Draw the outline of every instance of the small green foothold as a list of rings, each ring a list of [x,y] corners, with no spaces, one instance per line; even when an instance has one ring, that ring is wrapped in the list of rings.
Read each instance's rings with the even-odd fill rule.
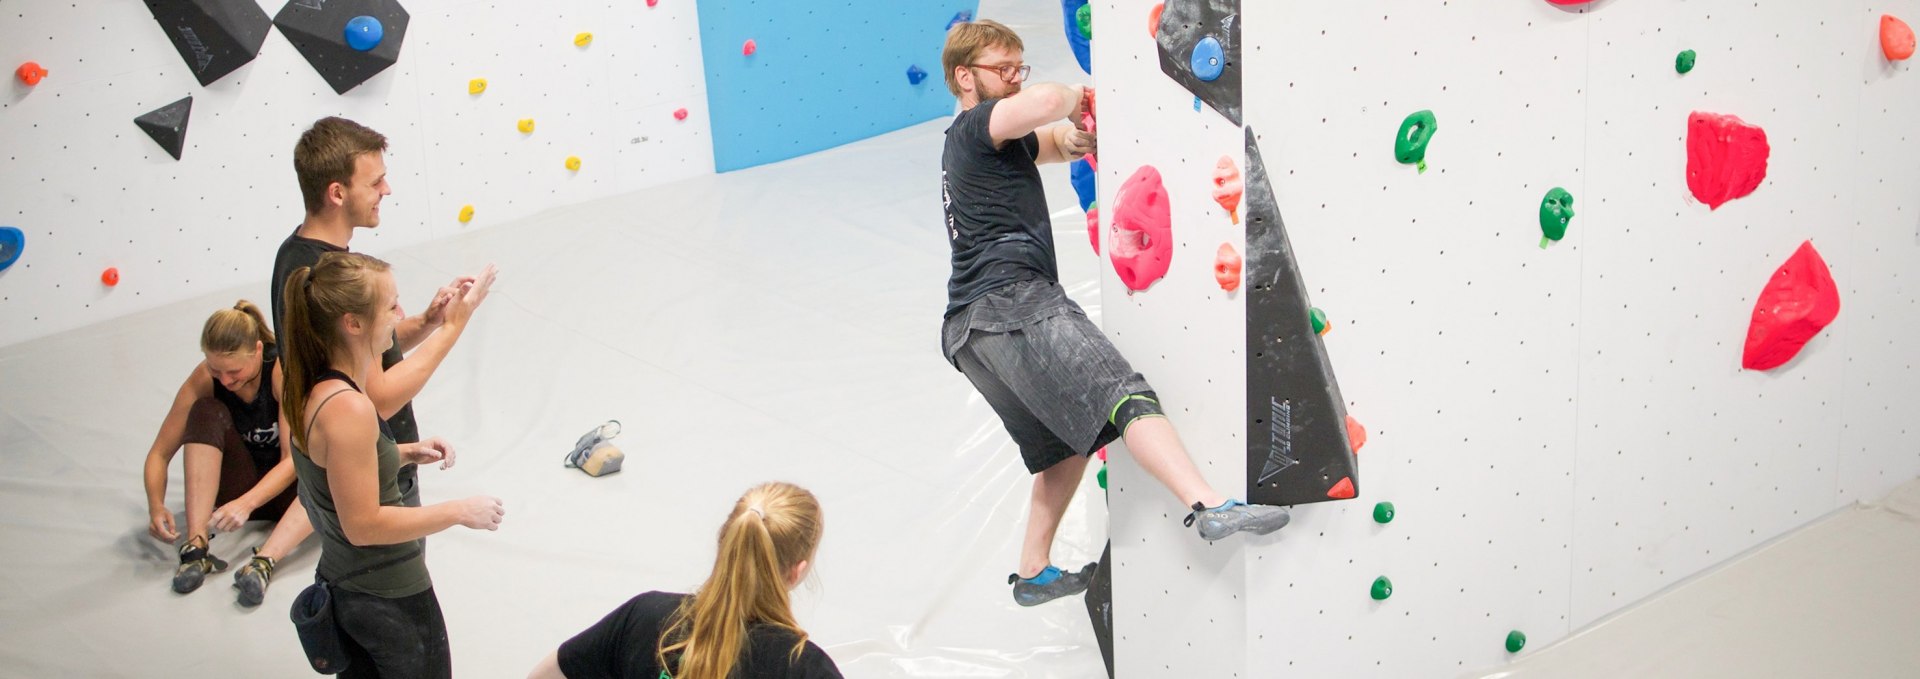
[[[1082,38],[1087,39],[1092,39],[1092,33],[1091,4],[1089,3],[1080,7],[1076,12],[1076,18],[1077,28]]]
[[[1431,110],[1421,110],[1407,116],[1403,121],[1395,140],[1395,159],[1402,164],[1415,164],[1424,163],[1426,149],[1437,128],[1437,120]]]
[[[1378,502],[1373,509],[1373,518],[1377,523],[1384,524],[1389,523],[1394,519],[1396,511],[1394,505],[1390,502]]]
[[[1393,587],[1391,581],[1385,576],[1379,576],[1372,584],[1370,593],[1373,600],[1384,600],[1390,597],[1393,592]]]
[[[1310,307],[1310,318],[1313,332],[1317,335],[1324,335],[1327,331],[1329,325],[1327,317],[1321,310],[1316,307]]]
[[[1507,635],[1505,643],[1506,650],[1510,653],[1517,653],[1525,646],[1526,640],[1526,635],[1519,630],[1513,630]]]
[[[1576,215],[1572,207],[1575,199],[1563,188],[1554,186],[1542,199],[1539,209],[1539,222],[1543,235],[1542,248],[1549,241],[1558,241],[1564,237],[1570,221]]]
[[[1097,479],[1099,487],[1104,490],[1108,488],[1108,481],[1107,468],[1104,463],[1097,475]]]
[[[1681,52],[1677,55],[1675,68],[1678,73],[1685,74],[1693,70],[1696,62],[1697,56],[1694,50],[1689,49]]]

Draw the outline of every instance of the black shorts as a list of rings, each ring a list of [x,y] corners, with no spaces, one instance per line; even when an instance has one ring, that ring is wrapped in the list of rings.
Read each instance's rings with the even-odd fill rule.
[[[1091,454],[1125,433],[1113,420],[1116,408],[1131,396],[1152,391],[1144,377],[1135,371],[1101,331],[1075,306],[1064,300],[1057,313],[1050,313],[1020,327],[1001,332],[972,329],[951,357],[1001,418],[1031,473],[1038,473],[1072,456]]]

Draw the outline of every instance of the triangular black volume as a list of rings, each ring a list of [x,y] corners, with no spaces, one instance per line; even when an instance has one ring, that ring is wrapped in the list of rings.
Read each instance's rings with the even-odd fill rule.
[[[134,122],[175,159],[181,159],[193,98],[189,96],[138,117]]]
[[[1112,637],[1113,623],[1112,607],[1111,544],[1109,540],[1100,559],[1095,573],[1084,595],[1084,600],[1109,678],[1114,677],[1113,642]]]
[[[1256,504],[1291,505],[1334,500],[1327,493],[1346,479],[1358,490],[1357,464],[1347,435],[1345,407],[1321,337],[1313,331],[1308,296],[1251,126],[1245,128],[1246,142],[1245,200],[1247,204],[1246,235],[1247,428],[1249,441],[1246,464],[1249,501]]]
[[[273,23],[309,63],[337,93],[343,94],[397,63],[410,18],[409,13],[395,0],[291,0],[273,17]],[[371,16],[380,22],[383,32],[382,42],[367,51],[355,50],[346,43],[345,32],[347,21],[359,16]]]
[[[1242,124],[1241,26],[1239,0],[1166,0],[1156,32],[1160,68],[1163,72],[1236,125]],[[1191,64],[1195,46],[1208,36],[1218,42],[1223,56],[1222,71],[1212,81],[1204,80],[1194,73]]]
[[[268,17],[253,0],[146,0],[146,4],[154,19],[166,33],[180,55],[201,85],[206,86],[256,58],[271,26]]]

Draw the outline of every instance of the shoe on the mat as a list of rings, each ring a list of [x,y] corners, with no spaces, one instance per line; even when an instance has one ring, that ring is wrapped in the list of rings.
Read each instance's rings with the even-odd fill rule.
[[[1216,541],[1238,532],[1245,531],[1260,535],[1272,533],[1287,525],[1291,516],[1285,507],[1261,505],[1249,505],[1234,499],[1229,499],[1219,507],[1207,508],[1199,503],[1193,505],[1193,511],[1184,520],[1184,526],[1194,526],[1197,521],[1199,536],[1209,541]]]
[[[254,548],[255,554],[247,564],[237,571],[233,587],[239,591],[237,599],[242,606],[252,607],[260,605],[273,574],[275,563],[272,558],[258,556],[258,548]]]
[[[176,569],[173,581],[173,591],[182,594],[189,593],[199,588],[207,574],[226,571],[227,563],[211,555],[206,543],[191,539],[180,547],[180,564]]]
[[[1034,606],[1059,598],[1084,592],[1098,567],[1098,563],[1089,563],[1079,572],[1067,572],[1050,565],[1033,578],[1022,579],[1016,573],[1009,576],[1009,583],[1013,585],[1012,594],[1017,603],[1024,607]]]

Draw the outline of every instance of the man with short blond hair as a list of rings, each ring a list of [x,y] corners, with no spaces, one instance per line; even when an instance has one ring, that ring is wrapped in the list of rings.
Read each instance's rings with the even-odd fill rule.
[[[995,21],[960,23],[950,30],[942,57],[946,80],[962,109],[948,129],[942,159],[942,191],[952,262],[942,340],[944,356],[966,375],[1001,418],[1035,480],[1018,570],[1009,577],[1016,602],[1026,607],[1084,591],[1098,565],[1067,573],[1051,565],[1050,548],[1060,522],[1093,452],[1120,438],[1139,464],[1194,510],[1186,519],[1209,541],[1239,532],[1272,533],[1290,519],[1285,508],[1246,505],[1215,492],[1200,475],[1162,411],[1152,389],[1061,289],[1047,204],[1037,165],[1071,161],[1095,151],[1095,134],[1079,126],[1085,93],[1082,86],[1046,82],[1023,87],[1030,68],[1021,62],[1024,46],[1016,33]]]

